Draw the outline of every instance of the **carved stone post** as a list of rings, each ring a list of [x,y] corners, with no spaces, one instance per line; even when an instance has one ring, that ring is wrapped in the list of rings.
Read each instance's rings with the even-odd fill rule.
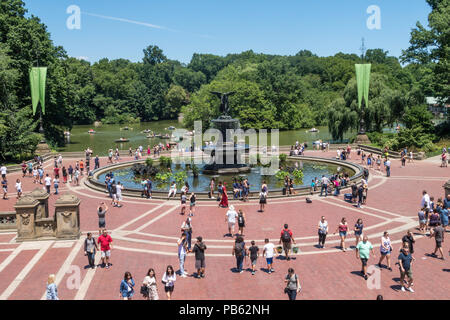
[[[444,184],[443,188],[444,186],[445,194],[445,198],[447,198],[447,197],[450,193],[450,180],[449,180]]]
[[[37,209],[36,216],[36,220],[49,217],[48,203],[48,199],[50,195],[44,190],[41,188],[36,188],[35,190],[30,193],[30,195],[34,198],[39,201],[39,205]]]
[[[36,238],[35,227],[35,220],[37,208],[39,204],[39,201],[28,195],[26,195],[17,201],[16,206],[15,204],[17,227],[17,237],[16,241],[34,240]]]
[[[81,201],[75,196],[70,194],[65,194],[58,199],[55,204],[56,233],[56,239],[79,239],[81,234],[80,230],[80,226],[79,207]]]

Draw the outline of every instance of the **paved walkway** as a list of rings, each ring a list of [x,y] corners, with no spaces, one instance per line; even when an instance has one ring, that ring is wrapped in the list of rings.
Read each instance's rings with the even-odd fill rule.
[[[374,277],[380,275],[379,288],[369,289],[365,280],[359,275],[360,265],[353,250],[340,252],[338,235],[329,234],[326,249],[317,249],[317,223],[322,215],[326,216],[332,234],[342,217],[346,217],[351,227],[359,217],[364,220],[365,230],[374,246],[378,259],[381,234],[386,230],[390,232],[395,254],[399,251],[400,241],[408,228],[417,233],[417,213],[423,188],[436,198],[443,197],[443,185],[450,176],[450,168],[439,168],[440,162],[427,161],[407,163],[406,168],[401,168],[399,160],[392,162],[392,177],[386,178],[384,173],[371,168],[367,206],[359,209],[344,201],[342,197],[313,197],[313,203],[306,204],[304,197],[269,199],[266,212],[258,213],[258,201],[246,203],[234,202],[235,207],[244,211],[247,215],[245,238],[247,245],[253,239],[261,249],[265,237],[277,244],[283,223],[288,223],[299,246],[300,253],[289,261],[277,257],[274,263],[275,273],[266,273],[264,259],[259,258],[257,275],[252,276],[250,272],[234,273],[235,261],[231,254],[233,240],[223,236],[228,232],[224,216],[227,210],[218,207],[216,202],[199,201],[193,219],[193,239],[200,234],[208,247],[206,261],[207,267],[206,278],[199,280],[192,277],[177,279],[173,299],[285,299],[283,279],[289,267],[293,267],[300,278],[303,289],[298,299],[374,299],[380,293],[387,299],[447,299],[450,291],[449,259],[444,261],[429,256],[434,248],[434,240],[416,234],[414,274],[414,286],[416,293],[404,293],[399,290],[399,273],[395,265],[392,271],[375,269]],[[15,233],[0,233],[0,299],[44,299],[46,276],[55,273],[60,299],[118,299],[120,282],[125,271],[130,271],[135,279],[137,293],[148,268],[155,268],[157,275],[159,296],[166,299],[160,280],[167,265],[171,264],[178,271],[177,247],[176,242],[184,216],[179,215],[179,201],[170,201],[129,198],[124,199],[122,208],[111,208],[105,193],[87,189],[82,182],[78,187],[70,184],[60,186],[60,193],[74,193],[81,199],[81,230],[85,233],[98,230],[96,208],[101,201],[106,201],[110,208],[106,220],[113,239],[112,261],[113,265],[110,269],[83,269],[87,262],[83,249],[84,234],[79,241],[47,241],[15,243]],[[21,178],[20,172],[8,175],[11,192],[17,177],[22,179],[25,193],[41,186],[32,183],[32,177]],[[14,211],[15,195],[10,193],[10,200],[0,200],[0,211]],[[335,152],[307,151],[306,155],[330,158],[335,156]],[[185,267],[191,276],[194,271],[194,258],[189,254]],[[52,216],[57,196],[52,194],[49,201]],[[52,172],[52,160],[45,163],[46,172]],[[354,246],[354,237],[352,232],[347,241],[348,245]],[[74,164],[77,159],[64,159],[64,165]],[[443,247],[447,257],[449,248],[446,240]],[[379,261],[373,258],[368,262],[373,265]],[[105,166],[106,160],[101,158],[101,164]],[[135,299],[143,299],[136,293]],[[122,161],[132,160],[125,157]],[[247,260],[244,267],[249,267]]]

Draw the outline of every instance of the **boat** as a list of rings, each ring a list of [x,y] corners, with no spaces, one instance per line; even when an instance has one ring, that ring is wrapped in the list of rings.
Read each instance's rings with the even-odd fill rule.
[[[87,132],[90,134],[94,134],[97,132],[95,131],[92,129],[91,129]]]
[[[145,129],[147,130],[142,131],[142,133],[146,133],[145,134],[153,132],[149,129]]]
[[[162,136],[162,134],[155,134],[154,137],[159,138],[163,137]]]
[[[166,135],[159,137],[162,139],[170,139],[170,135],[166,134]]]
[[[129,139],[121,138],[114,141],[117,143],[129,142],[130,140]]]
[[[175,130],[177,129],[173,126],[171,126],[167,128],[169,129],[167,130]]]
[[[131,128],[127,127],[122,128],[120,129],[123,130],[127,131]]]
[[[151,139],[149,138],[155,138],[155,135],[153,134],[151,135],[147,135],[147,138]]]
[[[319,130],[315,128],[313,128],[308,131],[309,132],[319,132]]]

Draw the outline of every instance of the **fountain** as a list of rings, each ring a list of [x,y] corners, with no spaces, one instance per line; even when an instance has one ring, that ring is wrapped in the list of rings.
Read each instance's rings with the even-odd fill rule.
[[[209,163],[204,166],[203,173],[208,174],[233,174],[251,171],[249,166],[242,161],[242,157],[246,154],[248,154],[249,146],[244,144],[236,144],[227,133],[227,130],[236,130],[240,129],[240,123],[238,119],[234,119],[228,114],[229,110],[229,106],[228,97],[236,92],[221,93],[219,92],[211,92],[219,97],[221,101],[220,110],[223,114],[216,119],[212,120],[212,127],[220,131],[223,140],[220,140],[214,145],[203,146],[203,151],[211,156]]]

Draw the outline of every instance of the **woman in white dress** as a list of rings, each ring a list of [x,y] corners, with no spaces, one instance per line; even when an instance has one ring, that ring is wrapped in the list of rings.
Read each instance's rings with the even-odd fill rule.
[[[157,288],[156,275],[154,269],[150,268],[146,276],[143,281],[143,285],[146,285],[148,289],[148,296],[146,296],[147,301],[148,300],[159,300],[159,298]]]

